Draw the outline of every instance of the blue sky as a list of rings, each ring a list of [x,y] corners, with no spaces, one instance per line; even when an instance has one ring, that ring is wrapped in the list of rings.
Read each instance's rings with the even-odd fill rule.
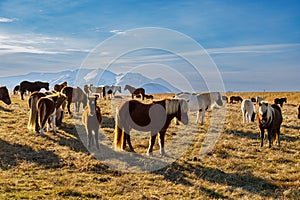
[[[298,76],[300,59],[300,3],[296,1],[177,1],[84,1],[64,0],[42,1],[25,1],[9,0],[0,2],[0,66],[1,76],[8,76],[18,74],[23,74],[34,71],[52,72],[78,68],[92,49],[110,37],[130,29],[145,27],[160,27],[175,30],[192,38],[206,49],[221,72],[227,90],[252,91],[299,91],[300,80]]]

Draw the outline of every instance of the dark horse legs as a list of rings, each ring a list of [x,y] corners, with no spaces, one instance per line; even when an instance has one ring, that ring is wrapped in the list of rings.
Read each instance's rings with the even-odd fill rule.
[[[130,133],[129,130],[124,130],[124,134],[123,145],[122,149],[124,150],[126,146],[126,140],[129,146],[130,151],[129,149],[129,151],[134,152],[134,149],[131,143],[130,137]]]

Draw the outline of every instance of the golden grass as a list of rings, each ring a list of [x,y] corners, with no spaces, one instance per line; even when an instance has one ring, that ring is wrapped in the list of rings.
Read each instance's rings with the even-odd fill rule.
[[[281,148],[276,146],[270,149],[266,145],[261,149],[259,145],[259,132],[256,124],[252,123],[243,125],[241,115],[240,104],[233,104],[227,105],[226,119],[223,131],[213,150],[205,157],[199,160],[199,151],[209,125],[209,111],[204,127],[194,124],[195,113],[192,113],[191,123],[186,131],[194,135],[193,142],[184,155],[174,162],[159,170],[149,173],[126,173],[113,170],[94,158],[86,149],[83,144],[78,138],[74,124],[74,120],[67,115],[62,128],[58,132],[56,136],[49,132],[43,137],[27,130],[28,108],[26,100],[22,101],[16,96],[12,95],[12,105],[7,106],[0,102],[0,199],[110,199],[266,199],[298,199],[300,194],[300,131],[296,105],[300,102],[300,93],[231,93],[226,95],[240,95],[244,98],[262,96],[271,103],[275,97],[288,97],[288,103],[283,106],[282,110],[284,119],[281,130]],[[100,100],[100,104],[104,118],[102,127],[107,137],[112,141],[113,137],[114,121],[110,102]],[[143,155],[146,151],[148,144],[147,132],[143,138],[133,138],[133,145],[138,154]],[[173,140],[181,135],[175,133],[179,129],[172,124],[166,136],[166,146],[170,145]],[[170,95],[155,95],[156,98]],[[154,147],[158,150],[158,144]]]

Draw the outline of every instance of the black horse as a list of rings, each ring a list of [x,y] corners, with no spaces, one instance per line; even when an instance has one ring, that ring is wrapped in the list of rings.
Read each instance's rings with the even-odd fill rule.
[[[20,83],[20,87],[19,90],[21,95],[21,99],[24,100],[24,97],[23,96],[26,91],[32,92],[36,91],[40,91],[42,88],[46,88],[44,89],[49,90],[49,84],[48,82],[34,81],[36,82],[23,81]]]

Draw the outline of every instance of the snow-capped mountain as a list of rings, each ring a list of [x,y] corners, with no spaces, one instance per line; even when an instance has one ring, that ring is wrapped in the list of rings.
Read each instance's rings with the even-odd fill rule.
[[[126,84],[130,85],[137,88],[140,87],[144,87],[147,94],[156,93],[179,92],[179,90],[163,79],[159,78],[153,79],[148,78],[139,73],[116,74],[108,70],[98,69],[78,69],[76,70],[68,70],[55,73],[40,73],[34,72],[24,75],[4,77],[0,77],[0,86],[4,85],[8,87],[9,90],[13,90],[13,88],[21,82],[25,80],[30,81],[44,81],[50,83],[50,88],[53,88],[54,85],[62,82],[67,81],[69,86],[78,86],[82,87],[86,84],[101,85],[120,85],[122,88],[122,92],[128,92],[123,90]]]

